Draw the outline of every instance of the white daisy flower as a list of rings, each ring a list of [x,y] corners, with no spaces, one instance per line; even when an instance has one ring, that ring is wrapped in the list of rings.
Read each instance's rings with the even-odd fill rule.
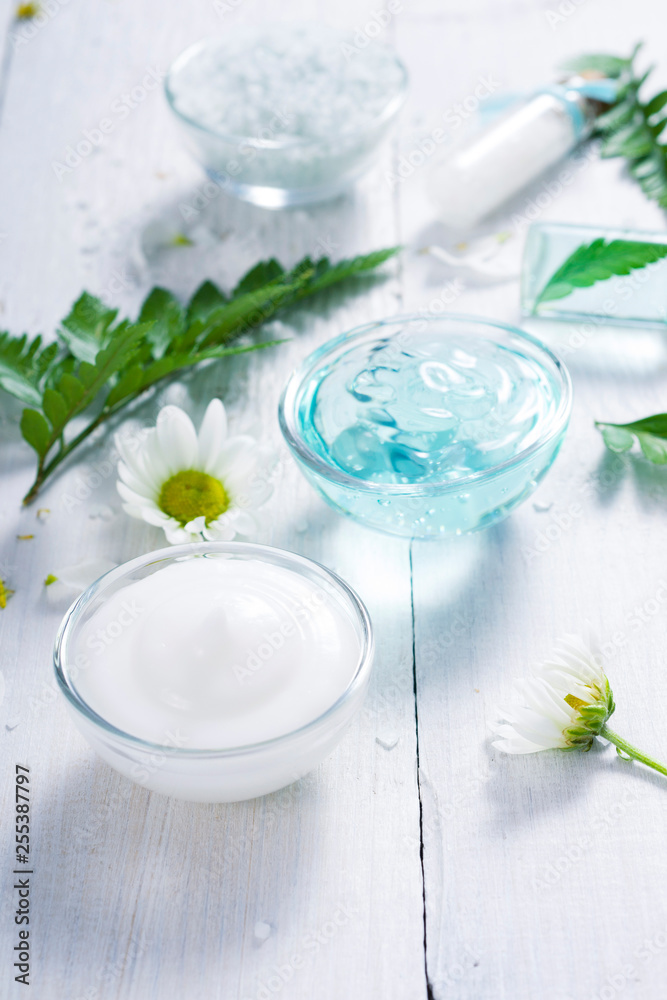
[[[538,666],[531,677],[515,682],[520,699],[515,706],[502,712],[505,723],[491,725],[492,731],[501,738],[493,743],[496,748],[509,754],[524,754],[549,749],[589,751],[596,736],[603,737],[616,746],[619,755],[639,761],[667,776],[667,769],[626,741],[606,725],[615,708],[613,695],[603,667],[600,654],[593,654],[581,640],[574,636],[565,636],[552,659]]]
[[[173,405],[162,407],[155,427],[134,438],[115,436],[119,456],[117,488],[127,513],[163,529],[169,542],[174,544],[202,540],[229,540],[238,535],[252,535],[257,529],[257,522],[251,511],[262,504],[271,493],[270,482],[259,472],[262,454],[256,439],[245,435],[228,438],[226,413],[221,400],[213,399],[208,406],[198,434],[187,413]]]
[[[615,707],[609,683],[602,669],[599,656],[595,657],[577,637],[567,636],[556,650],[553,658],[535,669],[533,676],[514,682],[521,701],[501,713],[508,723],[493,726],[494,732],[502,738],[492,745],[507,753],[530,753],[552,748],[589,750],[595,736],[600,733]]]

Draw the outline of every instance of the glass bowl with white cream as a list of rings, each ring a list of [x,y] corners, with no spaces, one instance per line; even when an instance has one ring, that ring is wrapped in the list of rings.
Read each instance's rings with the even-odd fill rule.
[[[476,317],[452,314],[439,317],[408,316],[371,323],[334,339],[313,352],[291,376],[280,400],[279,417],[283,436],[306,478],[333,508],[370,527],[397,535],[427,539],[440,539],[485,528],[505,517],[532,493],[552,465],[565,435],[571,408],[571,381],[566,368],[551,350],[535,338],[512,326]]]
[[[64,619],[55,643],[54,658],[57,679],[78,729],[101,758],[130,779],[150,789],[176,798],[205,802],[241,801],[278,790],[312,770],[335,748],[363,701],[374,657],[372,631],[367,610],[352,589],[330,570],[300,555],[262,545],[236,542],[204,542],[159,550],[127,562],[103,576],[79,597]]]
[[[228,193],[266,208],[279,208],[323,200],[339,194],[374,162],[380,144],[390,131],[407,93],[407,72],[392,48],[366,38],[359,44],[359,33],[348,32],[317,23],[285,23],[247,27],[201,41],[187,49],[172,64],[165,82],[166,97],[191,149],[217,186]]]

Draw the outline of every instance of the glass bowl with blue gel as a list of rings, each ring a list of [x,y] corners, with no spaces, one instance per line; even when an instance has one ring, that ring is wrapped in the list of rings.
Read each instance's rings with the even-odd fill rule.
[[[454,314],[440,317],[407,316],[371,323],[331,340],[309,356],[291,376],[281,398],[279,416],[282,433],[303,474],[331,506],[367,526],[400,536],[436,539],[478,530],[503,519],[534,491],[553,463],[564,437],[570,415],[572,394],[569,373],[561,361],[539,340],[511,326],[476,317]]]

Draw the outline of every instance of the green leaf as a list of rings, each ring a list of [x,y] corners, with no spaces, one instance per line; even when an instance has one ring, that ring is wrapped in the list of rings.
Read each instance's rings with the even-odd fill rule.
[[[141,363],[135,363],[130,366],[120,377],[105,400],[104,409],[116,406],[118,402],[134,394],[138,390],[142,383],[144,372],[143,367]]]
[[[213,282],[207,280],[200,285],[191,298],[186,311],[186,322],[188,326],[196,320],[206,320],[212,312],[224,305],[229,300]]]
[[[116,312],[85,292],[73,307],[60,332],[61,341],[70,348],[66,353],[56,344],[42,351],[39,338],[31,342],[0,333],[0,384],[17,382],[17,391],[30,405],[21,421],[25,438],[40,455],[37,476],[24,501],[33,500],[45,480],[98,426],[159,381],[200,363],[262,349],[281,342],[275,341],[235,345],[230,341],[266,322],[279,309],[354,275],[367,272],[397,252],[393,247],[332,265],[326,257],[314,263],[308,256],[287,273],[276,260],[263,261],[242,278],[230,299],[209,280],[197,289],[185,310],[169,290],[154,288],[144,302],[136,325],[125,319],[115,325]],[[89,421],[72,438],[66,435],[73,418],[86,414]]]
[[[554,273],[548,281],[535,301],[533,312],[543,303],[566,297],[576,288],[589,287],[600,281],[606,280],[611,277],[628,275],[631,271],[642,268],[667,256],[667,244],[621,240],[607,241],[601,237],[589,243],[579,246]]]
[[[645,457],[655,464],[667,464],[667,413],[662,413],[625,424],[615,424],[596,422],[596,426],[601,432],[606,445],[611,451],[620,452],[629,450],[636,438]]]
[[[645,113],[649,116],[656,114],[667,104],[667,90],[663,90],[654,96],[645,106]]]
[[[614,131],[619,128],[627,125],[635,119],[637,115],[637,109],[635,101],[631,99],[626,99],[613,106],[607,111],[598,116],[596,120],[596,126],[598,130],[605,131]]]
[[[637,437],[642,451],[646,458],[654,464],[667,464],[667,442],[664,440],[651,434],[638,432]]]
[[[315,264],[315,273],[298,297],[313,294],[344,280],[373,270],[394,256],[402,249],[399,245],[341,261],[334,265],[330,264],[328,258],[322,258]]]
[[[568,64],[576,71],[583,71],[587,68],[597,69],[619,80],[615,104],[596,119],[596,131],[603,136],[601,155],[605,157],[625,157],[631,173],[639,182],[645,195],[667,210],[667,145],[660,141],[667,124],[667,115],[661,119],[656,118],[667,105],[667,90],[660,91],[647,101],[642,101],[640,94],[653,66],[638,76],[634,68],[634,59],[641,45],[637,45],[628,60],[607,56],[582,56]]]
[[[93,364],[81,361],[75,378],[84,391],[75,388],[70,375],[63,376],[68,380],[64,386],[61,379],[58,393],[48,388],[44,394],[43,407],[51,425],[47,451],[56,443],[71,420],[94,402],[111,377],[122,370],[136,351],[138,346],[149,330],[150,324],[133,324],[123,321],[116,329],[109,345],[99,351]]]
[[[221,345],[217,345],[203,349],[194,353],[174,354],[168,354],[151,365],[144,370],[141,386],[141,392],[166,376],[176,371],[180,371],[204,361],[217,359],[251,352],[283,343],[283,340],[272,340],[250,345],[225,347]]]
[[[596,71],[611,79],[618,78],[630,63],[632,59],[626,59],[612,55],[604,54],[587,54],[576,57],[561,64],[563,69],[575,72]]]
[[[608,449],[615,452],[620,453],[627,451],[632,447],[634,440],[632,433],[612,425],[605,425],[597,424],[601,431],[603,439]]]
[[[23,411],[20,423],[21,434],[26,441],[37,453],[41,460],[44,457],[50,447],[49,443],[50,439],[50,430],[46,420],[42,414],[36,410],[31,408],[26,408]]]
[[[41,387],[59,351],[58,343],[53,343],[42,349],[42,340],[39,335],[29,342],[27,335],[12,337],[8,332],[0,332],[0,387],[23,402],[33,406],[40,406],[42,396]]]
[[[287,301],[308,279],[308,271],[303,276],[287,284],[281,282],[271,283],[256,290],[238,296],[213,314],[209,319],[198,343],[200,347],[207,347],[213,344],[225,342],[260,325],[270,319],[279,307]]]
[[[251,269],[239,282],[233,291],[232,298],[252,292],[257,290],[264,286],[276,281],[284,276],[285,272],[281,265],[273,258],[266,261],[260,262]]]
[[[173,340],[185,331],[185,316],[182,306],[172,293],[162,288],[156,287],[150,293],[143,303],[138,320],[144,322],[152,324],[147,337],[153,349],[153,355],[158,358],[163,355]]]
[[[640,432],[644,432],[667,438],[667,414],[658,414],[625,424],[605,425],[623,428],[633,433]]]
[[[117,315],[117,310],[110,309],[100,300],[85,291],[75,303],[67,317],[62,322],[59,335],[73,355],[80,360],[92,363],[98,351],[108,338],[111,326]]]
[[[59,389],[69,404],[75,406],[79,403],[85,391],[84,387],[80,380],[66,371],[62,376],[59,382]]]
[[[637,123],[633,122],[627,126],[622,127],[608,136],[602,146],[601,155],[605,158],[610,158],[618,156],[623,156],[630,159],[640,158],[651,152],[653,144],[653,137],[645,122]]]
[[[63,427],[68,418],[68,406],[64,397],[61,393],[51,388],[47,388],[44,393],[43,401],[42,405],[43,411],[54,429]]]
[[[141,323],[131,324],[125,322],[118,327],[110,344],[98,352],[93,368],[87,380],[87,387],[89,391],[99,391],[110,377],[121,370],[135,353],[142,340],[147,336],[151,329],[151,323]],[[81,369],[85,368],[82,363]]]

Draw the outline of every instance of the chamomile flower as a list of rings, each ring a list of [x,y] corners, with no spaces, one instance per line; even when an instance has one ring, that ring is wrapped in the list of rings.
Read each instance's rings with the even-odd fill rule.
[[[168,541],[173,544],[203,540],[230,540],[238,534],[249,536],[257,530],[257,522],[252,512],[267,499],[271,490],[266,478],[259,474],[262,457],[259,445],[254,438],[244,435],[228,437],[225,408],[218,398],[209,403],[198,434],[188,415],[178,407],[170,405],[163,408],[158,415],[156,426],[139,438],[116,437],[116,446],[120,456],[117,487],[126,513],[163,529]]]
[[[606,725],[615,708],[613,695],[599,654],[594,655],[578,637],[566,636],[552,658],[535,669],[532,676],[515,682],[519,698],[516,704],[501,713],[506,722],[491,727],[499,739],[492,744],[501,751],[512,754],[532,753],[547,749],[576,750],[588,751],[598,735],[613,743],[621,755],[634,758],[667,775],[667,769],[629,744]]]

